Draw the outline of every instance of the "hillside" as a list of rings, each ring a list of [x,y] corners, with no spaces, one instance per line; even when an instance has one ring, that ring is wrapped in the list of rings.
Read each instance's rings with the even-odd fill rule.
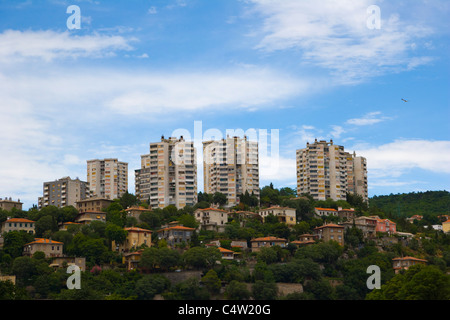
[[[394,194],[379,196],[375,196],[369,199],[370,207],[375,207],[380,209],[380,210],[393,217],[410,217],[415,214],[422,215],[430,215],[434,216],[445,215],[450,215],[450,192],[446,191],[427,191],[425,192],[417,192],[398,194]]]

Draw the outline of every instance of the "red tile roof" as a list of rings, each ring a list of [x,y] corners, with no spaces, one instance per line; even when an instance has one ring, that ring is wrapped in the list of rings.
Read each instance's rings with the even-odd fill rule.
[[[35,241],[28,243],[24,245],[37,244],[64,244],[61,242],[55,241],[50,239],[40,238],[36,238]]]
[[[251,242],[260,241],[287,241],[286,239],[280,238],[270,236],[268,237],[263,237],[252,239]]]
[[[3,222],[17,222],[22,223],[20,222],[25,223],[34,223],[35,221],[30,220],[22,218],[12,218]]]
[[[192,231],[196,229],[192,228],[181,226],[173,226],[175,227],[170,227],[161,229],[156,232],[160,232],[168,230],[175,230],[188,231]]]

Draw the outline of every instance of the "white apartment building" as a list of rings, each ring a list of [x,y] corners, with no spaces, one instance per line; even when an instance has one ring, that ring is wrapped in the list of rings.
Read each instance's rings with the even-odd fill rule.
[[[259,198],[259,171],[258,148],[258,142],[248,141],[247,138],[229,137],[218,141],[207,141],[203,142],[203,148],[204,188],[204,192],[210,194],[217,192],[224,193],[227,197],[229,207],[233,206],[239,203],[239,196],[247,191],[251,195],[252,193]]]
[[[355,153],[351,154],[345,151],[343,146],[333,145],[333,140],[328,141],[316,141],[312,144],[307,143],[307,148],[297,150],[296,154],[297,174],[297,194],[301,195],[304,193],[310,194],[315,200],[325,200],[329,198],[336,200],[346,200],[346,193],[349,192],[361,195],[366,202],[368,199],[367,176],[367,168],[366,159],[362,157],[356,157]]]
[[[80,178],[72,179],[69,177],[64,177],[55,181],[43,182],[43,196],[38,198],[38,207],[39,209],[50,206],[55,206],[60,208],[68,206],[72,206],[76,207],[76,202],[82,200],[89,198],[89,188],[88,183],[80,180],[78,179]]]
[[[179,139],[172,137],[165,139],[163,135],[160,142],[150,144],[150,153],[141,156],[141,168],[135,171],[135,178],[136,196],[142,201],[149,201],[150,208],[163,208],[170,205],[175,205],[178,209],[183,208],[188,205],[193,207],[197,202],[197,172],[196,149],[193,142],[186,142],[181,135]]]
[[[117,159],[110,158],[101,160],[97,159],[87,161],[87,181],[89,184],[90,192],[91,196],[101,197],[113,200],[120,197],[128,191],[128,163],[119,161]]]

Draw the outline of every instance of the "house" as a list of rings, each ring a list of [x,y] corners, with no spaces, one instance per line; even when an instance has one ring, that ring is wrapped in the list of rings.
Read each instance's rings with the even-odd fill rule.
[[[186,243],[190,242],[192,236],[196,229],[183,226],[179,225],[177,226],[172,226],[163,228],[157,231],[158,235],[158,239],[164,239],[171,248],[177,244]]]
[[[268,247],[279,246],[283,248],[287,246],[287,241],[286,239],[269,236],[270,237],[264,237],[256,238],[251,240],[251,248],[252,252],[256,252],[260,251],[260,248],[264,247]]]
[[[88,224],[93,221],[97,221],[106,222],[106,213],[101,211],[86,211],[81,213],[75,218],[75,222],[77,223],[84,224]]]
[[[229,260],[234,260],[235,256],[236,253],[234,251],[220,247],[217,249],[220,251],[222,258],[222,259]]]
[[[23,203],[22,203],[19,198],[17,201],[12,200],[11,196],[10,198],[5,197],[5,199],[0,198],[0,209],[7,210],[5,211],[10,211],[14,208],[20,211],[22,210],[22,207]]]
[[[272,215],[278,217],[279,222],[285,223],[288,225],[295,225],[296,223],[296,209],[287,207],[274,206],[264,209],[260,209],[259,214],[264,220],[268,215]]]
[[[325,224],[325,225],[318,227],[314,229],[314,234],[317,235],[318,239],[326,242],[329,241],[333,241],[331,240],[338,242],[342,247],[344,244],[344,226],[335,224]]]
[[[106,209],[109,205],[113,203],[113,200],[107,199],[108,198],[96,197],[80,200],[76,202],[76,209],[81,213],[91,211],[95,211],[99,212],[103,210],[101,209]]]
[[[449,233],[450,231],[450,219],[442,223],[442,231],[445,233]]]
[[[59,230],[62,231],[67,231],[70,226],[78,226],[82,225],[81,223],[69,222],[64,222],[61,226]]]
[[[228,212],[224,210],[213,208],[207,208],[205,209],[199,209],[195,210],[194,215],[195,219],[200,223],[200,227],[204,230],[210,230],[220,232],[225,232],[225,225],[228,221]]]
[[[396,232],[396,223],[388,219],[382,219],[377,216],[371,216],[371,217],[376,219],[377,222],[376,227],[376,232],[385,232],[389,234],[397,233]]]
[[[122,263],[126,265],[128,271],[135,270],[138,268],[139,263],[141,259],[142,253],[144,250],[142,249],[134,252],[130,252],[124,253],[122,259]]]
[[[148,212],[152,212],[152,209],[148,209],[144,207],[140,206],[135,206],[125,209],[125,211],[127,215],[127,217],[134,217],[137,221],[139,223],[141,222],[140,217],[141,213]]]
[[[326,216],[324,217],[331,216],[338,216],[338,212],[336,209],[328,208],[316,208],[318,207],[314,208],[315,212],[315,215],[320,218]]]
[[[121,253],[131,251],[145,244],[147,247],[151,247],[151,242],[152,238],[151,237],[153,231],[149,230],[136,227],[130,227],[123,229],[127,231],[127,236],[124,243],[117,243],[114,241],[112,241],[112,249]]]
[[[232,240],[230,244],[231,248],[235,248],[239,249],[244,250],[248,248],[247,241],[245,240]],[[220,247],[220,240],[211,240],[208,245],[213,246]]]
[[[309,234],[304,234],[299,236],[299,239],[291,242],[289,242],[298,246],[304,246],[316,243],[316,241],[318,237],[317,235]]]
[[[414,265],[419,264],[426,265],[427,261],[427,260],[415,258],[415,257],[408,256],[406,257],[393,258],[393,268],[395,271],[395,273],[399,273],[401,269],[402,270],[408,270],[408,268]]]
[[[2,234],[3,232],[18,231],[24,231],[28,233],[33,234],[35,233],[35,221],[30,220],[21,218],[10,218],[2,223],[1,228]]]
[[[376,236],[376,229],[377,221],[376,219],[363,216],[355,218],[341,223],[339,224],[345,227],[345,229],[346,229],[354,227],[362,231],[364,239],[365,238],[372,238]]]
[[[355,212],[354,208],[346,209],[341,208],[343,207],[338,207],[338,215],[340,219],[345,220],[350,220],[354,218],[355,218]]]
[[[86,258],[84,257],[65,257],[61,256],[63,257],[56,257],[54,258],[49,266],[51,267],[58,268],[63,268],[67,266],[74,265],[75,265],[79,267],[81,271],[86,271]]]
[[[26,256],[33,256],[33,254],[39,251],[43,252],[46,258],[60,257],[63,256],[63,243],[49,239],[40,238],[36,238],[35,240],[31,242],[24,245],[24,249],[23,254]]]
[[[415,220],[420,221],[424,218],[423,217],[422,215],[414,215],[408,218],[406,218],[407,221],[411,223],[415,222],[413,221]]]

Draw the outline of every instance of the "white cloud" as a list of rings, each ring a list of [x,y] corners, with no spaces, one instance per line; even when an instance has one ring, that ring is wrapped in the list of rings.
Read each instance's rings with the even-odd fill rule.
[[[361,118],[356,118],[347,120],[346,123],[349,124],[358,126],[362,126],[375,124],[390,119],[389,117],[382,116],[382,113],[377,111],[378,112],[372,112],[368,113]]]
[[[7,30],[0,34],[0,63],[6,63],[28,61],[31,59],[38,59],[48,62],[57,59],[87,57],[101,57],[111,55],[118,50],[133,50],[130,42],[136,39],[127,39],[121,36],[109,36],[98,34],[87,35],[81,36],[73,35],[69,32],[58,32],[50,30],[38,31],[30,31]]]
[[[413,169],[420,169],[435,173],[450,174],[450,141],[416,140],[396,140],[393,142],[378,146],[353,146],[352,150],[356,150],[357,154],[367,158],[369,174],[375,179],[368,183],[379,183],[388,179],[396,178],[400,179],[404,174]]]
[[[354,83],[383,73],[387,71],[392,72],[410,69],[429,62],[431,57],[413,57],[413,47],[421,45],[417,40],[431,33],[431,29],[415,22],[411,23],[401,20],[397,14],[386,12],[385,8],[390,5],[381,5],[381,29],[370,30],[367,26],[368,15],[367,8],[375,3],[371,0],[361,0],[357,1],[349,0],[322,0],[319,4],[313,1],[285,0],[281,1],[271,0],[250,0],[254,5],[254,10],[262,15],[264,23],[260,31],[262,38],[257,48],[269,52],[281,50],[300,50],[299,63],[311,63],[330,70],[335,77],[341,83]]]
[[[260,154],[259,162],[260,182],[261,187],[266,183],[275,182],[279,182],[292,185],[292,184],[296,184],[296,161],[295,156],[291,158],[280,155],[266,156]]]

